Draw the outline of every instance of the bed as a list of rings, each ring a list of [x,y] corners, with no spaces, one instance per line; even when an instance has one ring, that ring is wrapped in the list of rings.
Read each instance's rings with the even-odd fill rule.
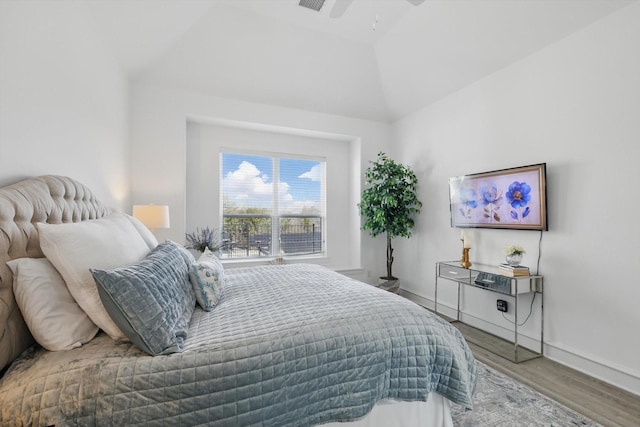
[[[114,280],[131,272],[151,288],[162,281],[149,266],[156,266],[181,284],[200,260],[190,263],[173,242],[156,243],[152,235],[131,218],[108,209],[82,184],[68,177],[46,176],[29,179],[0,189],[0,367],[4,370],[0,385],[0,425],[200,425],[223,426],[393,425],[450,426],[449,401],[471,408],[476,379],[475,361],[461,334],[448,323],[410,301],[316,265],[293,264],[223,269],[215,306],[202,310],[200,298],[186,288],[160,297],[161,318],[175,327],[167,345],[154,348],[158,341],[146,339],[131,318],[140,313],[113,313],[117,304],[129,304],[146,298],[109,293],[126,282]],[[72,234],[62,227],[91,226],[125,216],[147,247],[130,266],[115,261],[134,244],[101,254],[99,249],[88,250],[76,239],[67,243],[77,268],[88,258],[98,265],[90,270],[109,319],[90,323],[60,351],[46,350],[32,317],[44,312],[23,305],[22,271],[14,266],[33,262],[54,264],[66,244],[48,240],[59,231],[63,239]],[[95,326],[112,319],[126,336],[114,340],[108,327]],[[106,240],[92,229],[92,236],[110,245],[117,235],[110,231]],[[71,291],[70,281],[59,265],[57,269]],[[76,315],[97,316],[94,310],[80,310]],[[137,279],[125,283],[133,289]],[[47,327],[55,316],[43,320]]]

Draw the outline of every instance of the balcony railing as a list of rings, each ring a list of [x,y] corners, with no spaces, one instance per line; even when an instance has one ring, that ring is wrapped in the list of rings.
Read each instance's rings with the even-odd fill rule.
[[[222,239],[223,245],[220,251],[223,258],[241,258],[267,256],[298,255],[322,253],[324,240],[323,229],[323,218],[316,215],[285,215],[277,217],[257,214],[223,214]],[[277,241],[273,242],[274,228]]]

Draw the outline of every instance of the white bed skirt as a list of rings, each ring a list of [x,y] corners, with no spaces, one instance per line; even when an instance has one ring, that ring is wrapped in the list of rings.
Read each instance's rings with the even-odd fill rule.
[[[362,427],[453,427],[449,400],[436,393],[429,393],[427,402],[412,402],[389,400],[384,400],[377,403],[369,414],[360,420],[342,423],[338,422],[323,424],[322,427],[343,427],[347,426]]]

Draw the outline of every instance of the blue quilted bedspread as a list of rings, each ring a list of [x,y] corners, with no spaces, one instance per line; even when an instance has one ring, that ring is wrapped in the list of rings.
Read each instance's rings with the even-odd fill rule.
[[[428,392],[438,392],[454,402],[470,407],[476,380],[475,360],[460,333],[448,323],[419,306],[398,296],[350,279],[322,267],[298,264],[231,269],[225,271],[227,281],[219,305],[211,312],[195,309],[184,353],[150,357],[127,342],[115,342],[105,335],[100,335],[83,347],[63,352],[30,349],[13,365],[0,382],[0,420],[2,425],[118,425],[307,426],[333,421],[347,421],[363,417],[380,399],[425,400]]]

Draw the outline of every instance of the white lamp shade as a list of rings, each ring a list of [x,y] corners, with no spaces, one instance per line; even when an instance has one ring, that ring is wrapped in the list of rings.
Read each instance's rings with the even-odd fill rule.
[[[148,228],[153,232],[157,228],[170,228],[169,209],[167,205],[152,205],[133,205],[133,216],[139,220]]]

